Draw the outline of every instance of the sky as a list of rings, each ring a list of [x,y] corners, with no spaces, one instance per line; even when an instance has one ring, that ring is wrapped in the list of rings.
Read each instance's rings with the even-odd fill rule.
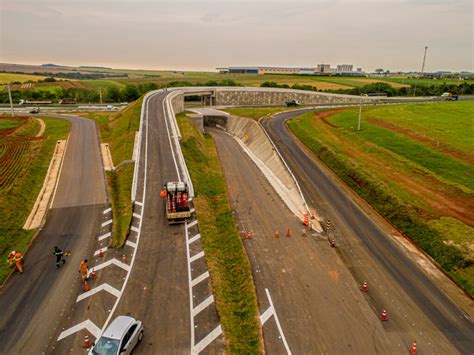
[[[213,70],[217,67],[236,66],[293,66],[314,67],[319,63],[328,63],[332,66],[349,63],[368,71],[380,68],[396,71],[421,70],[424,48],[428,46],[425,71],[449,70],[453,71],[474,70],[474,13],[472,0],[297,0],[275,1],[267,0],[219,1],[177,0],[172,1],[152,0],[0,0],[0,62],[31,64],[94,65],[118,68],[170,70]]]

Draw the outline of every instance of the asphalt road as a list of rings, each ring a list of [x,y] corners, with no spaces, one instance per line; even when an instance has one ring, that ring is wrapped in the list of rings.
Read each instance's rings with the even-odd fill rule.
[[[216,308],[211,305],[199,315],[199,319],[193,318],[194,327],[191,334],[190,299],[196,302],[209,296],[209,281],[200,283],[201,288],[195,291],[190,298],[190,293],[186,247],[185,224],[169,225],[166,217],[164,200],[160,196],[160,189],[167,181],[178,181],[178,175],[169,141],[168,130],[165,120],[164,99],[168,92],[158,94],[150,98],[146,113],[148,128],[143,131],[137,194],[136,200],[143,204],[144,209],[136,262],[131,272],[128,284],[114,314],[131,314],[143,322],[145,329],[144,339],[134,352],[136,354],[190,354],[193,343],[192,334],[195,334],[196,343],[208,334],[218,323]],[[223,341],[216,341],[208,346],[203,353],[219,353],[223,351]],[[200,267],[197,263],[201,261],[201,268],[206,268],[205,257],[193,263],[193,267],[197,272]],[[143,188],[146,180],[146,196]],[[140,221],[135,221],[137,228]],[[146,171],[144,163],[147,159]]]
[[[42,352],[50,339],[57,330],[60,313],[71,307],[74,301],[69,295],[69,290],[77,280],[78,267],[82,258],[88,256],[95,233],[99,226],[101,211],[106,203],[107,195],[96,127],[94,122],[83,118],[70,116],[48,115],[69,120],[72,124],[70,136],[58,185],[52,207],[48,212],[46,222],[29,249],[25,256],[25,273],[21,275],[15,272],[0,293],[0,307],[2,314],[0,318],[0,354],[38,354]],[[71,250],[72,254],[63,268],[56,270],[53,249],[57,245],[63,250]]]
[[[392,322],[402,329],[409,318],[416,314],[417,310],[421,311],[462,354],[471,354],[474,350],[474,325],[471,319],[455,304],[440,289],[394,240],[391,236],[374,221],[374,216],[370,216],[327,170],[323,165],[298,145],[288,131],[285,122],[292,117],[309,110],[300,110],[278,114],[271,119],[266,119],[261,122],[294,173],[309,204],[318,208],[325,216],[330,218],[339,234],[338,241],[338,251],[356,280],[367,280],[373,284],[380,284],[381,289],[371,293],[368,301],[376,311],[395,300],[405,300],[399,307],[410,304],[412,312],[397,312],[397,308],[391,306]],[[412,322],[412,327],[418,327],[419,323]],[[395,285],[391,289],[390,284]]]

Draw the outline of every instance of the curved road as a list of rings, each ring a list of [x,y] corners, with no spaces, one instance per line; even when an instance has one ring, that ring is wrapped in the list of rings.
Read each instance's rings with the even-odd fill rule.
[[[25,256],[25,272],[22,276],[16,272],[0,292],[0,354],[38,354],[42,352],[48,340],[54,333],[58,325],[59,312],[70,308],[74,301],[68,292],[77,280],[78,267],[82,258],[89,254],[90,244],[100,223],[101,212],[107,201],[107,195],[97,132],[95,122],[85,118],[52,114],[46,116],[70,120],[72,124],[59,181],[52,206],[48,213],[46,222]],[[63,268],[56,270],[53,249],[56,244],[63,250],[71,250],[72,254]]]
[[[342,257],[351,269],[357,280],[370,279],[365,271],[355,266],[351,258],[352,248],[362,247],[369,259],[375,263],[373,267],[380,267],[398,284],[397,292],[404,292],[427,316],[462,354],[471,354],[474,349],[474,325],[471,319],[447,297],[405,252],[394,242],[392,237],[383,231],[379,227],[338,184],[319,163],[298,145],[287,129],[285,122],[291,118],[304,112],[313,111],[309,109],[282,113],[276,115],[272,118],[263,120],[262,124],[294,173],[308,202],[315,205],[336,223],[336,227],[345,232],[344,238],[348,243],[340,243],[339,248]],[[377,300],[372,299],[371,302],[380,309],[381,305],[377,304]]]

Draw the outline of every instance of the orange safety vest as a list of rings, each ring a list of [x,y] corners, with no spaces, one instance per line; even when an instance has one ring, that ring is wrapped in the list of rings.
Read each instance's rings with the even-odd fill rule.
[[[16,263],[21,262],[22,258],[22,254],[19,252],[18,251],[15,255],[14,260]]]
[[[83,262],[80,265],[80,269],[81,273],[86,274],[87,272],[88,267],[87,263]]]

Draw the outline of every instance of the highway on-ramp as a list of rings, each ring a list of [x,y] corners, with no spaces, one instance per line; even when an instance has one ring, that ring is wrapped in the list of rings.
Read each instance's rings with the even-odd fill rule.
[[[60,314],[69,308],[74,301],[70,296],[72,290],[77,291],[78,268],[82,258],[89,254],[90,242],[98,228],[103,208],[107,201],[106,187],[99,147],[99,142],[95,122],[81,117],[54,115],[46,115],[71,121],[72,125],[57,189],[45,223],[25,256],[25,272],[21,275],[15,272],[0,292],[0,354],[41,354],[58,327]],[[54,246],[59,246],[63,251],[72,250],[72,255],[62,269],[56,270],[53,252]]]
[[[311,110],[300,110],[278,114],[261,122],[263,126],[294,173],[309,204],[316,207],[327,217],[331,219],[338,233],[338,251],[355,278],[360,282],[367,279],[373,287],[367,300],[376,313],[386,306],[391,315],[390,324],[399,329],[406,327],[416,328],[422,326],[409,319],[421,311],[462,354],[471,354],[474,349],[474,324],[467,314],[446,295],[407,254],[386,230],[376,223],[376,214],[365,208],[361,208],[362,203],[355,197],[310,153],[299,145],[287,129],[285,122],[292,117]],[[472,308],[472,302],[467,301],[465,305]],[[424,344],[425,349],[429,349],[429,344]],[[402,304],[396,300],[405,300]],[[418,338],[423,338],[422,331]]]

